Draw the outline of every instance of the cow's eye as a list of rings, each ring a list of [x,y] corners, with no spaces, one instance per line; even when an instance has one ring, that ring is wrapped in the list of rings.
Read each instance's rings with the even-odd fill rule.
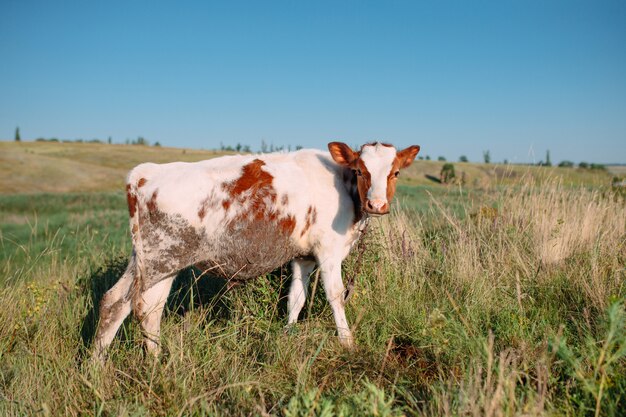
[[[362,171],[360,169],[356,169],[356,171],[355,171],[358,176],[362,176]]]
[[[400,172],[401,171],[396,171],[394,174],[395,177],[398,177]]]

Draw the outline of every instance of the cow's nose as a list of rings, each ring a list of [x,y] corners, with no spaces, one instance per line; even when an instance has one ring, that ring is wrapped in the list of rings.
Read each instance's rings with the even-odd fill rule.
[[[367,211],[374,214],[383,214],[387,213],[387,203],[385,200],[381,199],[373,199],[367,201],[366,206]]]

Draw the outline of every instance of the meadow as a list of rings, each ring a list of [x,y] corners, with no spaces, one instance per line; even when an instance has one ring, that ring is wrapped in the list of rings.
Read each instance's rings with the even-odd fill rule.
[[[89,359],[99,300],[123,272],[131,249],[123,184],[126,171],[140,161],[195,160],[218,156],[215,152],[139,146],[0,142],[0,415],[199,416],[251,415],[256,416],[621,416],[626,408],[626,204],[623,196],[610,188],[611,174],[576,169],[455,163],[468,179],[464,185],[442,185],[435,181],[443,163],[419,160],[402,176],[393,213],[373,221],[365,240],[366,250],[361,258],[353,253],[344,264],[344,276],[357,272],[355,292],[346,309],[358,346],[349,352],[338,344],[331,312],[317,280],[312,280],[310,297],[300,323],[286,332],[286,295],[290,279],[288,266],[228,292],[224,280],[199,276],[193,268],[181,272],[169,298],[162,327],[163,356],[155,360],[143,353],[138,323],[130,317],[119,332],[104,366],[94,365]]]

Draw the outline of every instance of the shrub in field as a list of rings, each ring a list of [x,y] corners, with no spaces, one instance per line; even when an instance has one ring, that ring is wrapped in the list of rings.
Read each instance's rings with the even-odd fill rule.
[[[440,179],[441,183],[447,184],[452,182],[455,178],[456,177],[454,165],[450,163],[445,163],[442,167],[440,174]]]

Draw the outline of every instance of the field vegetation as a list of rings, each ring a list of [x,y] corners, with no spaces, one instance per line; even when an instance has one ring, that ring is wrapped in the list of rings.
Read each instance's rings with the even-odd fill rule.
[[[355,292],[346,310],[358,345],[354,351],[343,350],[336,339],[332,314],[316,279],[311,283],[312,294],[299,324],[285,332],[286,295],[291,274],[287,267],[229,291],[222,279],[202,277],[193,268],[181,272],[170,297],[162,326],[163,356],[156,360],[144,355],[138,323],[132,318],[123,325],[103,367],[88,361],[101,298],[123,272],[130,252],[128,215],[122,190],[125,171],[139,161],[198,160],[216,155],[207,151],[92,144],[25,143],[0,145],[0,306],[0,415],[227,416],[236,415],[341,416],[620,416],[626,408],[626,205],[623,197],[610,188],[611,174],[574,169],[455,163],[457,173],[466,172],[466,184],[442,185],[429,177],[437,178],[444,161],[417,161],[403,177],[393,214],[373,221],[365,240],[366,250],[361,260],[354,253],[344,264],[344,274],[358,273]]]

